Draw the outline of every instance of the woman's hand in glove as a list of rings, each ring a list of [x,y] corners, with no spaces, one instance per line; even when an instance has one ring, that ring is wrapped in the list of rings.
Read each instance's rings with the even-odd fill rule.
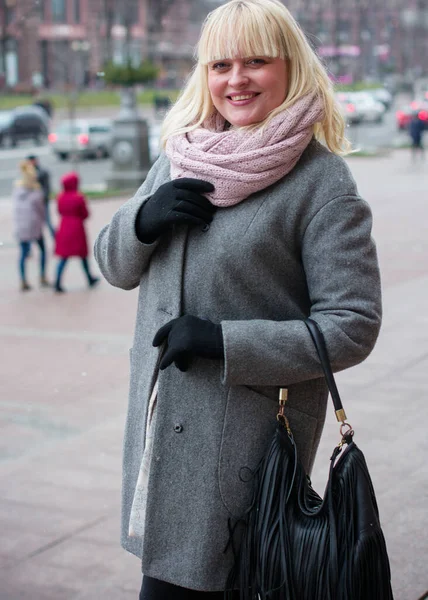
[[[214,191],[214,186],[208,182],[191,178],[184,178],[171,181],[161,185],[151,198],[140,208],[136,218],[135,227],[137,238],[144,243],[152,243],[175,224],[199,225],[203,226],[211,223],[213,216],[216,207],[202,194]]]
[[[223,358],[224,352],[222,329],[220,324],[215,324],[208,320],[189,315],[184,316],[174,319],[159,329],[154,338],[153,343],[155,347],[159,346],[166,341],[166,350],[160,363],[160,369],[162,370],[166,368],[174,362],[177,368],[182,371],[186,371],[190,364],[192,357],[197,356],[206,358],[219,359]]]

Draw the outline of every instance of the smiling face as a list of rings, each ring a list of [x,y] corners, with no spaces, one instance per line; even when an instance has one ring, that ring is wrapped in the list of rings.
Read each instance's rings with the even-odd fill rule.
[[[263,56],[242,58],[224,59],[210,62],[207,66],[208,70],[208,85],[212,101],[218,112],[233,126],[242,127],[262,122],[270,112],[282,104],[286,97],[288,89],[287,67],[285,59]]]

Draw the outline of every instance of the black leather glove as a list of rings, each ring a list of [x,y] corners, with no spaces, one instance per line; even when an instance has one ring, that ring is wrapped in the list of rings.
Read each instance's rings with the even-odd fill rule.
[[[162,234],[171,228],[175,224],[199,225],[203,226],[211,223],[216,207],[205,197],[200,194],[212,192],[215,188],[211,183],[197,179],[183,178],[168,182],[159,187],[152,197],[140,208],[136,218],[135,227],[137,238],[144,243],[152,243]]]
[[[169,322],[158,330],[153,340],[153,345],[156,347],[161,345],[165,340],[167,343],[166,351],[160,363],[160,369],[162,370],[166,368],[174,362],[177,368],[182,371],[186,371],[190,364],[192,357],[197,356],[215,359],[221,359],[224,355],[224,348],[221,324],[213,324],[213,322],[190,315],[184,315]]]

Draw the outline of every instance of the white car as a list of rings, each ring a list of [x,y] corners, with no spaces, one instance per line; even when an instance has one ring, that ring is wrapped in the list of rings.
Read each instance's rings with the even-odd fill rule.
[[[348,124],[355,124],[360,123],[363,119],[363,117],[352,97],[352,94],[347,92],[339,92],[335,95],[343,116]]]
[[[76,119],[62,121],[58,124],[53,132],[49,134],[48,139],[52,149],[59,159],[65,160],[71,155],[81,158],[102,158],[110,156],[112,144],[112,121],[104,119]]]
[[[386,111],[384,104],[378,101],[369,93],[360,91],[362,92],[352,92],[352,100],[355,104],[359,113],[362,117],[362,121],[368,122],[381,123],[383,120],[385,111]]]
[[[336,94],[336,98],[348,123],[352,123],[371,122],[380,123],[383,121],[385,110],[386,110],[384,104],[376,100],[369,92],[340,92]]]
[[[384,105],[386,110],[390,108],[393,102],[393,97],[391,93],[387,89],[383,88],[375,88],[367,91],[374,99],[380,102]]]

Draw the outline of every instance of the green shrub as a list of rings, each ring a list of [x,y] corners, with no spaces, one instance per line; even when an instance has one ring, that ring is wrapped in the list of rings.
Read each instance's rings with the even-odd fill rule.
[[[86,107],[90,108],[97,107],[120,106],[120,95],[116,89],[107,89],[103,90],[86,90],[79,93],[77,97],[77,108],[81,109]],[[154,99],[157,94],[165,94],[174,102],[179,94],[179,90],[146,88],[137,92],[137,100],[139,105],[153,105]],[[34,96],[28,95],[4,94],[0,95],[0,110],[8,110],[20,106],[24,106],[32,104],[36,100]],[[51,102],[55,110],[67,108],[70,102],[67,94],[62,94],[58,92],[45,92],[44,98]]]
[[[120,65],[110,62],[104,67],[104,81],[108,84],[112,85],[127,86],[129,87],[138,84],[142,84],[152,82],[158,77],[159,68],[155,65],[147,60],[136,66],[133,65],[129,58],[125,65]]]
[[[357,91],[382,88],[383,86],[381,82],[371,82],[359,81],[351,84],[335,84],[335,89],[338,91]]]

